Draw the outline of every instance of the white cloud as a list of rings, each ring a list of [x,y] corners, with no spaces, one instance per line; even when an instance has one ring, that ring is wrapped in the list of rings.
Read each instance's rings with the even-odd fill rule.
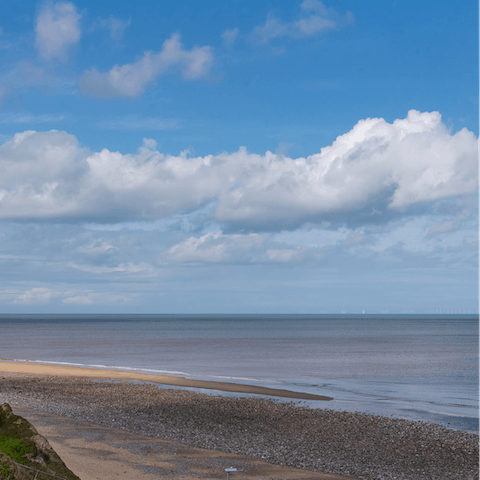
[[[301,9],[307,11],[312,11],[316,13],[324,16],[328,16],[328,10],[322,2],[318,0],[304,0],[301,5]]]
[[[128,297],[118,295],[99,293],[94,293],[90,292],[85,295],[79,295],[71,297],[68,297],[63,300],[63,303],[67,304],[78,305],[107,304],[121,304],[128,303],[131,299]]]
[[[286,36],[298,38],[306,37],[314,35],[318,33],[336,28],[341,20],[339,16],[334,9],[328,8],[319,0],[305,0],[301,5],[302,15],[299,19],[291,22],[283,22],[275,17],[270,11],[263,26],[257,26],[251,34],[251,38],[258,43],[264,44],[275,38]]]
[[[80,24],[79,24],[81,16],[77,11],[76,7],[70,2],[56,2],[58,3],[46,2],[41,9],[36,20],[35,30],[36,36],[36,44],[40,56],[47,60],[58,58],[62,60],[66,59],[69,48],[74,45],[79,41],[81,35]]]
[[[270,12],[265,23],[262,27],[256,27],[253,32],[252,38],[259,43],[267,43],[272,39],[277,37],[284,36],[288,35],[291,31],[291,24],[284,24],[279,20]]]
[[[114,251],[118,250],[118,247],[112,245],[102,239],[97,239],[88,245],[84,245],[80,246],[77,250],[82,253],[91,254],[100,254],[111,253]]]
[[[26,131],[16,135],[0,147],[0,203],[7,202],[12,210],[17,208],[35,216],[42,212],[57,211],[59,206],[56,202],[62,197],[67,204],[59,208],[71,214],[74,207],[75,199],[68,200],[69,194],[63,189],[78,188],[82,189],[81,183],[81,173],[86,166],[82,161],[81,156],[82,152],[75,137],[62,132],[52,131],[45,133],[38,133],[34,131]]]
[[[300,259],[303,255],[305,249],[295,248],[287,248],[283,249],[268,249],[266,252],[267,259],[273,262],[285,263],[294,261]]]
[[[211,46],[194,47],[190,50],[185,50],[182,45],[178,34],[174,34],[164,42],[161,52],[155,53],[149,51],[145,52],[142,58],[134,63],[121,66],[116,65],[108,73],[101,73],[94,69],[85,72],[80,81],[81,90],[89,95],[109,97],[114,96],[135,97],[141,95],[149,85],[161,76],[170,73],[179,73],[184,79],[191,80],[204,77],[208,72],[213,61],[213,55]]]
[[[91,294],[89,295],[81,296],[69,297],[63,300],[63,303],[68,304],[85,305],[89,305],[94,303],[94,299],[92,295]]]
[[[2,292],[2,296],[5,297],[5,296],[10,297],[11,301],[7,303],[22,305],[26,305],[45,304],[50,302],[50,300],[61,295],[61,293],[45,288],[35,288],[22,292],[16,292],[12,291],[8,292]]]
[[[191,237],[180,243],[170,248],[168,257],[178,262],[193,263],[208,263],[229,262],[257,250],[262,246],[266,239],[265,235],[253,234],[242,235],[236,234],[230,235],[226,235],[219,232],[204,234],[201,238]]]
[[[0,146],[0,219],[83,221],[102,223],[158,219],[211,204],[212,208],[205,221],[214,220],[230,227],[267,231],[294,229],[307,222],[320,223],[324,221],[346,222],[351,219],[368,222],[388,221],[388,217],[393,211],[398,217],[408,206],[476,193],[478,188],[477,141],[474,134],[465,128],[452,135],[445,127],[438,112],[424,113],[412,110],[405,119],[396,120],[391,124],[380,118],[369,118],[358,122],[352,130],[338,137],[333,144],[306,158],[290,158],[269,152],[262,155],[248,153],[244,147],[233,153],[190,158],[186,152],[178,156],[165,155],[157,151],[155,143],[147,140],[136,155],[108,151],[90,152],[80,149],[76,138],[64,132],[40,132],[28,131],[18,134]]]
[[[166,260],[182,263],[196,264],[215,263],[237,263],[282,263],[297,262],[303,260],[308,256],[312,259],[319,258],[319,249],[300,246],[294,246],[283,243],[273,242],[270,234],[226,234],[219,232],[213,232],[197,237],[192,236],[170,248]]]
[[[69,266],[75,269],[85,272],[97,274],[108,274],[112,273],[121,274],[125,274],[129,275],[136,274],[149,275],[147,276],[155,275],[155,271],[153,267],[149,264],[145,262],[139,264],[135,264],[131,262],[127,264],[120,264],[114,267],[104,266],[106,265],[99,266],[85,265],[81,265],[73,263],[70,263]]]
[[[293,24],[301,36],[310,36],[315,34],[324,30],[331,29],[335,28],[336,24],[335,22],[326,18],[316,15],[309,16],[311,17],[300,19]]]
[[[239,33],[239,28],[235,28],[231,30],[230,29],[226,29],[224,33],[221,36],[226,46],[231,46],[235,41]]]

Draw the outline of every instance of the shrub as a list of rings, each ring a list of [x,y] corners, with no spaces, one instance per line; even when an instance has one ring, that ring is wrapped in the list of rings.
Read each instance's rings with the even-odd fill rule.
[[[23,463],[22,456],[30,452],[28,445],[24,444],[17,439],[16,438],[0,435],[0,450],[14,460],[19,463]]]

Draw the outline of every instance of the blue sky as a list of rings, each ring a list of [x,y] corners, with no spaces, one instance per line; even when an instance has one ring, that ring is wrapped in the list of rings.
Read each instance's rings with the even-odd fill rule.
[[[458,4],[444,1],[285,1],[139,2],[19,2],[0,2],[0,254],[0,311],[4,313],[93,312],[188,313],[388,313],[478,312],[478,3],[468,0]]]

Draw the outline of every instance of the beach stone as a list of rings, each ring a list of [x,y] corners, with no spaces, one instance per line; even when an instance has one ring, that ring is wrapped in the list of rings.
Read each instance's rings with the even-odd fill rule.
[[[9,375],[0,385],[0,398],[13,404],[125,430],[135,433],[184,443],[192,446],[257,457],[273,464],[290,466],[329,473],[348,475],[367,480],[423,480],[478,479],[479,439],[477,434],[447,429],[435,424],[356,413],[308,408],[296,402],[282,402],[260,397],[226,397],[202,394],[180,389],[164,389],[154,385],[123,381],[119,382],[97,381],[93,379],[45,376]]]

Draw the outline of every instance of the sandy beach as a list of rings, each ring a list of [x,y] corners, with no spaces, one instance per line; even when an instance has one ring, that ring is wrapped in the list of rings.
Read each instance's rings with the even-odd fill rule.
[[[207,395],[185,390],[159,388],[147,375],[149,384],[142,378],[128,378],[134,374],[117,371],[110,378],[107,371],[22,363],[2,362],[0,366],[0,402],[9,403],[17,414],[24,412],[52,443],[73,471],[84,480],[109,477],[74,470],[95,460],[99,469],[110,462],[123,475],[114,478],[162,478],[166,476],[190,478],[225,478],[224,466],[235,461],[241,469],[245,465],[245,479],[251,474],[258,478],[310,478],[405,479],[478,480],[478,435],[446,429],[437,425],[369,415],[303,407],[294,402],[283,403],[261,396],[249,398]],[[179,451],[184,451],[183,460],[173,469],[168,466]],[[143,438],[132,437],[128,454],[122,450],[128,442],[121,435],[136,435]],[[139,466],[151,476],[134,476],[131,469]],[[161,443],[169,453],[162,457],[159,452]],[[150,465],[154,457],[161,463],[156,466]],[[193,458],[200,459],[200,464],[188,463]],[[130,457],[136,452],[143,456],[136,458]],[[240,474],[231,480],[243,480]],[[145,452],[158,452],[150,457]],[[138,447],[144,442],[146,450]]]
[[[0,361],[0,372],[42,375],[49,375],[69,377],[83,377],[100,379],[119,380],[128,380],[157,383],[163,385],[205,389],[247,394],[255,394],[267,396],[274,396],[294,399],[328,401],[334,399],[330,397],[292,391],[225,382],[207,381],[198,380],[175,376],[143,374],[118,370],[83,368],[71,366],[49,365],[34,363],[21,363]]]
[[[78,474],[82,480],[114,480],[123,479],[148,480],[166,477],[187,480],[210,478],[226,480],[225,468],[233,466],[244,471],[231,475],[232,480],[266,480],[278,478],[293,480],[355,480],[354,478],[270,464],[251,457],[191,447],[178,442],[162,440],[133,433],[123,430],[19,407],[15,407],[14,413],[28,419],[49,442],[71,470]]]

